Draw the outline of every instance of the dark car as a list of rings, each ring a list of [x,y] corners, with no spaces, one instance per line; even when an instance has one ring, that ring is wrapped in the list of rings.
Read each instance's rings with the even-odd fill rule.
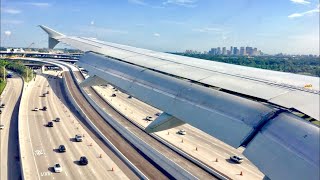
[[[53,122],[49,121],[51,122],[48,122],[47,126],[49,127],[53,127]]]
[[[66,147],[64,145],[60,145],[58,149],[60,153],[61,152],[66,152]]]
[[[58,116],[55,120],[56,122],[60,122],[60,118]]]
[[[5,104],[1,104],[0,108],[4,108],[5,106]]]
[[[2,114],[2,110],[0,108],[0,114]]]
[[[133,96],[129,95],[128,98],[131,99],[132,97]]]
[[[47,107],[45,105],[42,110],[45,111],[47,110]]]
[[[116,94],[112,94],[112,97],[116,97]]]
[[[80,157],[80,162],[79,160],[80,165],[87,165],[88,164],[88,160],[85,156],[81,156],[83,157]]]

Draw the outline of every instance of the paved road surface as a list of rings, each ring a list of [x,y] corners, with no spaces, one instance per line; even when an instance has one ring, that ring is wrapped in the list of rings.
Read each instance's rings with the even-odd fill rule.
[[[27,104],[21,112],[25,115],[28,126],[28,132],[31,138],[31,144],[32,154],[28,154],[33,157],[33,162],[28,162],[30,166],[35,166],[36,172],[31,172],[36,174],[38,179],[110,179],[129,179],[121,170],[96,143],[91,137],[66,105],[64,100],[62,100],[60,83],[61,79],[57,78],[56,75],[61,72],[51,72],[46,75],[37,75],[36,81],[30,83],[27,88],[25,94],[27,100]],[[81,156],[86,156],[90,162],[87,166],[80,166],[78,161]],[[52,166],[56,163],[60,163],[63,169],[62,173],[54,173]],[[75,142],[74,138],[75,134],[85,134],[83,142]],[[54,127],[47,127],[46,124],[50,121],[52,121],[58,117],[62,120],[59,122],[54,122]],[[57,151],[58,146],[64,144],[67,150],[64,154]],[[48,111],[31,111],[36,107],[40,109],[44,106],[48,107]],[[49,94],[42,98],[42,94],[46,92],[49,91]]]
[[[89,118],[107,139],[112,142],[114,146],[118,148],[127,159],[133,164],[146,176],[151,179],[167,179],[169,175],[160,170],[160,167],[155,166],[152,162],[148,161],[143,154],[129,143],[102,118],[87,101],[81,93],[79,89],[75,85],[71,75],[69,72],[65,72],[65,77],[69,85],[70,83],[70,91],[73,95],[78,103],[84,111],[84,113],[88,115]]]
[[[15,180],[21,178],[20,169],[19,159],[18,138],[18,107],[19,105],[18,100],[20,96],[22,89],[22,79],[14,74],[14,78],[7,78],[7,84],[2,94],[1,99],[2,99],[0,104],[4,103],[6,108],[1,108],[2,112],[0,116],[1,120],[0,124],[2,124],[6,127],[2,130],[0,130],[0,166],[1,164],[0,171],[0,179],[3,180],[9,179]]]
[[[227,175],[233,179],[262,179],[264,175],[249,161],[245,160],[242,164],[235,164],[228,159],[232,155],[238,155],[242,153],[243,149],[236,149],[209,135],[198,129],[197,129],[187,124],[179,127],[156,133],[158,135],[162,138],[196,158],[208,165]],[[115,91],[112,86],[104,87],[106,86],[95,86],[94,88],[110,103],[124,114],[130,119],[144,127],[151,123],[145,120],[146,116],[151,116],[154,120],[157,116],[155,114],[161,111],[146,104],[134,98],[128,98],[128,95],[119,91]],[[188,135],[180,135],[176,133],[181,129],[185,129]],[[117,96],[115,97],[110,97],[114,92]],[[243,176],[239,176],[242,170]],[[215,162],[217,158],[219,162]]]

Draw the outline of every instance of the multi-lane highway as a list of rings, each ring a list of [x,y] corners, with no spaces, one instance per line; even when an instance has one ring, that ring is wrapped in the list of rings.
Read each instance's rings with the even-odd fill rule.
[[[163,139],[196,158],[213,168],[234,179],[244,178],[245,179],[262,179],[264,175],[249,161],[246,159],[242,164],[237,164],[229,160],[230,155],[241,155],[243,149],[235,149],[213,137],[187,124],[182,126],[164,131],[155,133]],[[94,89],[110,104],[135,123],[144,128],[151,123],[145,120],[147,116],[151,116],[153,120],[157,117],[156,114],[161,112],[161,111],[146,104],[134,98],[127,98],[130,97],[126,94],[114,89],[111,85],[106,86],[94,86]],[[181,135],[177,133],[180,129],[184,129],[187,134],[185,135]],[[116,94],[116,97],[112,97],[112,94]],[[242,177],[240,174],[242,171]]]
[[[45,74],[40,74],[36,76],[35,81],[30,82],[25,90],[23,95],[25,99],[26,103],[20,111],[25,119],[27,126],[25,131],[26,135],[30,137],[30,143],[23,148],[30,148],[32,154],[26,154],[31,157],[26,165],[31,172],[25,172],[30,175],[24,178],[51,179],[129,179],[128,175],[133,175],[132,179],[136,179],[133,173],[127,173],[122,170],[126,168],[120,168],[96,142],[91,136],[93,136],[74,114],[73,109],[70,109],[62,92],[61,81],[60,76],[56,76],[62,72],[49,72]],[[86,156],[90,163],[84,167],[79,164],[79,160],[81,156]],[[58,162],[62,167],[62,173],[54,173],[53,166]],[[77,133],[84,136],[82,142],[76,142],[74,138]],[[58,152],[59,145],[64,145],[67,151],[63,153]],[[49,121],[53,122],[53,127],[46,127]],[[60,118],[60,122],[54,122],[55,118]],[[44,106],[48,107],[46,111],[42,110]],[[36,112],[35,108],[40,108]]]
[[[21,94],[23,81],[19,76],[14,75],[12,78],[7,78],[7,84],[1,96],[1,100],[0,104],[5,104],[5,108],[1,108],[2,113],[0,115],[0,124],[5,126],[0,132],[0,180],[11,179],[19,179],[21,175],[20,172],[19,158],[18,139],[18,115],[19,99]]]

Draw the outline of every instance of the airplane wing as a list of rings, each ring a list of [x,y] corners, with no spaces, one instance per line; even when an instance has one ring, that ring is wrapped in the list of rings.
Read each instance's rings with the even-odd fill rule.
[[[319,78],[315,77],[272,71],[186,57],[127,46],[83,37],[67,36],[44,26],[39,26],[49,34],[49,48],[53,48],[59,41],[86,52],[77,63],[86,69],[93,78],[91,83],[89,78],[85,83],[92,85],[103,80],[118,87],[144,102],[164,111],[161,115],[146,128],[146,132],[154,132],[163,130],[187,123],[227,143],[236,148],[240,146],[246,146],[244,153],[264,174],[271,178],[280,179],[319,179],[319,128],[296,115],[313,118],[319,121]]]

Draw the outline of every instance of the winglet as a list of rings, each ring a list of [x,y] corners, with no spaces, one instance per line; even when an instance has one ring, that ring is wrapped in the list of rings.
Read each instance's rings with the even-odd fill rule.
[[[48,38],[48,46],[51,50],[52,49],[59,43],[59,37],[61,37],[65,36],[65,35],[54,30],[42,25],[39,25],[40,27],[41,28],[47,33],[49,37]]]

